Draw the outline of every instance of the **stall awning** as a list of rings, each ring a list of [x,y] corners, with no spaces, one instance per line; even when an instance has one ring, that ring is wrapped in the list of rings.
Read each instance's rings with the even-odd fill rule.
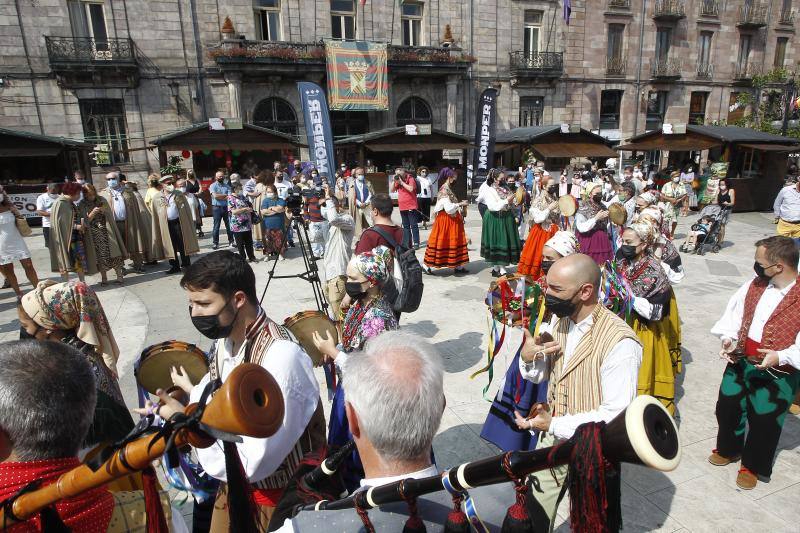
[[[37,134],[25,131],[12,130],[0,128],[0,157],[52,157],[58,155],[65,149],[81,150],[88,151],[94,147],[90,144],[82,141],[60,137]]]
[[[545,158],[600,157],[615,157],[618,155],[614,150],[603,144],[584,142],[571,142],[561,143],[555,142],[553,143],[535,143],[531,144],[531,148]]]
[[[161,136],[149,143],[166,151],[197,150],[279,150],[292,148],[305,145],[292,135],[249,124],[243,124],[242,129],[222,130],[210,130],[207,121]]]
[[[757,145],[759,150],[770,151],[789,151],[794,150],[793,146],[799,146],[800,142],[794,139],[746,128],[733,126],[703,125],[685,125],[685,133],[675,134],[665,134],[662,129],[651,131],[631,138],[628,143],[618,146],[617,150],[634,151],[648,151],[652,150],[673,151],[699,151],[730,144],[753,147]]]
[[[701,151],[720,146],[724,143],[711,139],[697,136],[677,135],[660,135],[635,142],[617,146],[616,150],[635,151],[650,151],[654,150],[671,151]]]
[[[748,148],[755,150],[761,151],[784,152],[792,152],[797,150],[799,148],[796,146],[787,145],[769,144],[759,144],[743,143],[738,146]]]
[[[418,135],[406,135],[406,127],[395,127],[382,130],[342,138],[335,141],[336,147],[361,146],[371,151],[378,152],[394,151],[398,152],[409,151],[424,151],[450,149],[455,150],[468,149],[473,147],[468,137],[464,135],[432,128],[430,134]]]

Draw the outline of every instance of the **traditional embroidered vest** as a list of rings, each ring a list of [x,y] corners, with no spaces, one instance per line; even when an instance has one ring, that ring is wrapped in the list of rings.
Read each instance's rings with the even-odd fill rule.
[[[783,298],[764,325],[761,341],[761,347],[765,349],[781,350],[793,345],[800,329],[800,313],[797,309],[797,305],[800,304],[800,277],[798,277],[795,284]],[[768,286],[768,282],[757,278],[752,281],[745,298],[743,317],[738,336],[737,350],[743,353],[745,344],[758,302]]]
[[[322,450],[326,443],[325,422],[321,400],[317,406],[303,433],[298,440],[294,447],[276,470],[269,476],[252,484],[259,489],[280,489],[285,488],[293,477],[305,455],[313,451]],[[276,340],[296,341],[289,331],[283,326],[276,323],[270,319],[262,312],[256,321],[248,329],[246,335],[248,343],[244,360],[261,366],[262,361],[267,354],[269,349]],[[216,342],[210,356],[210,379],[217,380],[216,355]],[[224,342],[223,338],[218,342]]]
[[[548,395],[551,412],[554,416],[570,415],[595,410],[600,406],[602,399],[600,368],[606,356],[616,344],[625,339],[632,339],[639,343],[635,333],[624,321],[599,303],[592,313],[593,324],[580,340],[565,367],[563,353],[553,360]],[[570,318],[562,318],[557,323],[552,337],[564,348],[570,323]]]

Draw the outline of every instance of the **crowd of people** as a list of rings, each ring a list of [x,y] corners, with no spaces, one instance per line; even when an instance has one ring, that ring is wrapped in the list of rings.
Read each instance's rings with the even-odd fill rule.
[[[8,498],[37,478],[48,484],[79,464],[77,457],[100,455],[102,446],[122,440],[135,427],[117,383],[119,350],[100,301],[85,276],[99,273],[104,286],[111,270],[122,285],[125,274],[169,260],[168,274],[180,274],[193,326],[211,341],[207,374],[195,383],[177,368],[173,380],[192,402],[201,402],[245,361],[266,368],[283,396],[284,418],[272,437],[227,441],[193,449],[200,471],[214,489],[194,506],[195,531],[249,530],[249,520],[266,530],[295,531],[317,527],[378,530],[439,526],[450,518],[451,495],[409,499],[399,512],[305,511],[287,517],[278,510],[299,492],[297,478],[326,454],[355,442],[340,467],[341,492],[439,474],[432,446],[445,406],[442,361],[434,346],[400,330],[404,310],[396,265],[424,247],[419,268],[430,276],[445,268],[460,276],[468,273],[470,241],[464,228],[468,202],[453,192],[459,175],[451,169],[396,168],[388,189],[397,193],[400,226],[393,220],[395,205],[389,193],[376,193],[364,167],[341,168],[330,182],[311,165],[297,161],[241,176],[218,171],[208,189],[212,205],[204,205],[197,176],[150,175],[144,192],[117,170],[106,174],[107,186],[99,190],[82,180],[50,185],[37,203],[53,271],[62,279],[39,281],[23,238],[12,236],[19,213],[5,198],[0,198],[2,272],[18,296],[21,340],[0,347],[0,490]],[[653,395],[670,414],[676,414],[675,378],[681,371],[681,323],[673,286],[684,278],[681,257],[673,241],[678,218],[697,208],[723,228],[736,196],[720,172],[707,180],[714,191],[698,193],[691,165],[660,184],[638,166],[625,167],[621,175],[595,166],[556,178],[533,161],[519,171],[491,170],[475,198],[481,219],[480,255],[499,285],[519,280],[524,336],[489,411],[481,436],[505,451],[550,447],[574,438],[583,423],[611,421],[639,395]],[[791,309],[799,297],[797,236],[799,185],[781,190],[774,209],[780,235],[756,242],[754,277],[735,294],[713,332],[721,338],[721,356],[728,360],[717,401],[718,440],[709,462],[723,466],[742,459],[737,486],[749,490],[770,473],[783,421],[800,384],[800,316]],[[311,261],[318,260],[330,318],[341,323],[339,339],[315,331],[312,340],[330,374],[331,411],[325,413],[311,358],[286,328],[272,320],[256,294],[256,252],[276,261],[307,234]],[[153,503],[152,471],[55,504],[57,517],[73,530],[106,530],[115,518],[135,508],[149,529],[156,521],[181,531],[180,516],[167,502]],[[567,476],[567,467],[553,467],[517,480],[517,495],[527,493],[526,519],[538,530],[552,529]],[[148,424],[170,432],[175,416],[189,414],[175,395],[160,391],[139,410]],[[514,488],[506,484],[469,491],[486,502],[483,522],[498,528]],[[48,402],[29,402],[20,413],[16,397],[32,397],[49,387],[72,418],[54,419]],[[212,218],[211,251],[196,258],[207,209]],[[34,289],[24,294],[12,271],[20,260]],[[31,517],[36,528],[53,519],[52,512]],[[524,304],[525,287],[536,287],[534,302]],[[223,225],[230,250],[219,250]],[[34,373],[21,357],[39,360]],[[60,361],[69,361],[69,372],[59,371]],[[427,243],[419,232],[431,224]]]

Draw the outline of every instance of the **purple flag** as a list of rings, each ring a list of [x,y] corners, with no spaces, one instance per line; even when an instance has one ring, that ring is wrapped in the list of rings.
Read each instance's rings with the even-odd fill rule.
[[[563,15],[566,25],[568,26],[569,24],[571,12],[571,0],[562,0],[564,1],[563,6]]]

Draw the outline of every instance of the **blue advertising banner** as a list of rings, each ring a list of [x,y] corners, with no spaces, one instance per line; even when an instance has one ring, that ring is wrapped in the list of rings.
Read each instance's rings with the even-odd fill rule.
[[[330,187],[333,188],[335,183],[334,178],[335,168],[333,139],[325,92],[316,84],[309,82],[298,82],[298,89],[304,116],[310,159],[318,170],[320,177],[326,177]]]
[[[497,90],[493,88],[487,88],[482,92],[478,101],[476,123],[475,146],[473,167],[475,176],[485,176],[494,164],[494,156],[496,133],[496,104]]]

